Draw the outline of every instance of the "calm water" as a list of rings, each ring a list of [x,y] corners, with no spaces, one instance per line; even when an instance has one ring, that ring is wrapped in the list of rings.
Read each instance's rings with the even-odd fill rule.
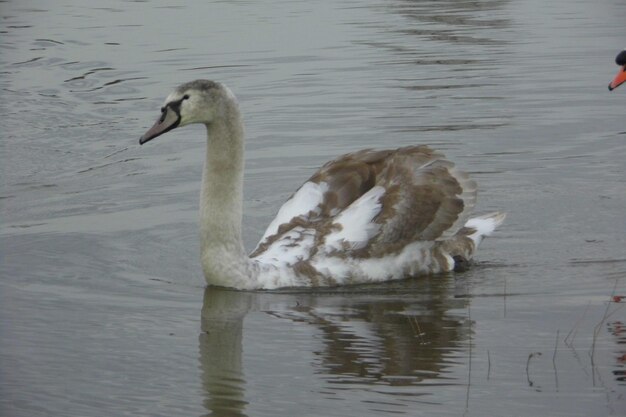
[[[626,414],[626,308],[610,299],[626,292],[626,86],[608,94],[606,86],[617,70],[613,60],[626,38],[626,4],[623,0],[415,1],[402,0],[149,2],[63,0],[58,2],[0,1],[1,174],[0,285],[0,416],[381,416],[602,416]],[[281,203],[324,161],[341,153],[362,148],[428,143],[444,151],[480,182],[479,211],[504,210],[510,214],[500,231],[484,243],[476,266],[470,272],[369,287],[293,293],[242,293],[205,288],[198,259],[197,204],[205,134],[199,126],[182,129],[140,148],[136,141],[157,116],[161,102],[173,86],[198,77],[225,81],[240,98],[248,130],[244,225],[246,245],[252,248]]]

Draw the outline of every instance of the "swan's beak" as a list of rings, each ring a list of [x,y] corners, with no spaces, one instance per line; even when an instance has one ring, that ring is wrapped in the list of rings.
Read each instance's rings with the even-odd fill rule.
[[[175,128],[179,125],[181,118],[179,114],[173,109],[169,106],[162,108],[162,115],[148,131],[141,137],[139,141],[140,145],[141,145],[160,135],[165,133]]]
[[[608,87],[610,91],[616,88],[623,83],[626,82],[626,65],[625,65],[621,67],[619,71],[615,77],[611,82]]]

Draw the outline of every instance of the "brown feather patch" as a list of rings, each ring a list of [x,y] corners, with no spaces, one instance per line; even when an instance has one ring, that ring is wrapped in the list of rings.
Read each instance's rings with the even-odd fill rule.
[[[324,245],[325,237],[342,226],[333,222],[336,216],[375,186],[381,186],[386,190],[380,200],[381,208],[374,220],[380,227],[379,232],[363,247],[357,250],[350,248],[347,241],[342,251],[332,251],[330,256],[363,258],[368,257],[378,257],[399,252],[407,245],[415,241],[427,241],[444,240],[447,246],[439,249],[453,249],[460,254],[467,253],[467,237],[456,237],[458,230],[464,223],[474,205],[476,189],[475,183],[465,174],[456,170],[453,163],[449,161],[440,153],[422,145],[389,150],[364,150],[342,156],[326,164],[310,178],[310,182],[328,185],[328,190],[323,196],[322,202],[314,209],[279,226],[277,233],[266,238],[250,256],[259,256],[285,234],[297,227],[316,230],[315,243],[308,256],[298,262],[298,269],[309,275],[313,274],[307,261]],[[438,263],[448,265],[446,259],[440,254],[443,259],[435,259]]]

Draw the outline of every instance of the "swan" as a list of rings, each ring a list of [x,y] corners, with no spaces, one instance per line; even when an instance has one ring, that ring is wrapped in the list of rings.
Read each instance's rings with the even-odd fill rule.
[[[620,68],[618,72],[614,78],[610,83],[608,87],[609,91],[613,90],[626,81],[626,49],[620,52],[616,57],[615,62]]]
[[[481,240],[503,222],[505,214],[499,212],[468,218],[476,200],[476,183],[438,152],[424,145],[388,150],[363,150],[341,156],[325,164],[285,202],[251,254],[246,254],[241,238],[244,158],[244,126],[236,97],[224,84],[207,80],[196,80],[178,86],[166,99],[157,122],[139,139],[141,145],[175,128],[195,123],[205,124],[207,132],[206,159],[203,170],[200,207],[201,262],[207,284],[244,290],[267,290],[288,287],[316,287],[378,282],[465,269]]]

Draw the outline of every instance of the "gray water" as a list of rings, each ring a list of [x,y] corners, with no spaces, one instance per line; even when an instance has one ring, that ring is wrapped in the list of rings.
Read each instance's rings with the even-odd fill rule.
[[[606,86],[618,68],[612,60],[626,40],[626,3],[622,0],[560,0],[410,1],[406,0],[110,2],[8,0],[0,3],[1,172],[0,287],[0,416],[63,416],[597,416],[626,415],[626,309],[611,297],[626,294],[626,86],[609,93]],[[366,147],[385,148],[425,142],[443,151],[480,183],[478,212],[505,210],[509,216],[501,229],[481,246],[475,267],[468,272],[380,285],[320,291],[249,293],[205,289],[198,258],[197,203],[205,142],[202,127],[188,127],[171,133],[140,148],[137,140],[157,116],[162,100],[176,84],[199,77],[223,81],[238,95],[247,125],[244,240],[251,250],[282,202],[319,166],[336,155]]]

